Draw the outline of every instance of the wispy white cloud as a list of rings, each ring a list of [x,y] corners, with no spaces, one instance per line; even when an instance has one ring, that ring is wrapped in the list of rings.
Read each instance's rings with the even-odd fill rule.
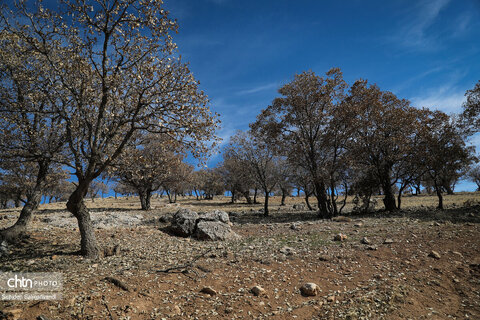
[[[445,85],[427,91],[425,95],[411,98],[413,105],[417,107],[427,107],[427,108],[440,110],[448,114],[455,113],[460,113],[462,110],[462,105],[465,100],[465,90],[457,88],[451,85]]]
[[[417,3],[412,10],[407,11],[405,15],[406,17],[402,22],[401,26],[395,34],[389,38],[390,41],[399,44],[404,47],[411,49],[424,50],[432,50],[437,49],[439,45],[438,40],[438,34],[433,33],[431,27],[438,19],[441,12],[446,8],[450,1],[451,0],[440,0],[426,1],[424,0]]]
[[[238,95],[245,95],[257,93],[263,91],[269,90],[274,88],[278,88],[278,86],[279,86],[277,82],[273,82],[271,83],[254,87],[249,89],[243,90],[237,92]]]

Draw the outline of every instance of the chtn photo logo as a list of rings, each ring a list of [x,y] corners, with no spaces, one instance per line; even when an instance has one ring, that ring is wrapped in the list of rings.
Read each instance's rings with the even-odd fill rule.
[[[33,283],[32,279],[29,279],[22,276],[21,278],[19,277],[15,274],[15,276],[7,280],[7,286],[10,288],[31,288],[33,287]]]

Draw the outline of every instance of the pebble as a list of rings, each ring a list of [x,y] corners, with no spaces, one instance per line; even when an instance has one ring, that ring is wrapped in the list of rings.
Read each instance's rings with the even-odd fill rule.
[[[367,237],[363,237],[361,240],[361,243],[364,244],[371,244],[371,242]]]
[[[428,256],[433,258],[436,259],[440,259],[441,257],[441,255],[436,251],[432,250],[428,255]]]
[[[343,241],[347,240],[348,236],[347,238],[347,235],[340,233],[334,236],[334,241]]]
[[[320,291],[320,289],[317,284],[313,283],[305,283],[300,289],[301,294],[305,296],[316,296]]]
[[[250,291],[256,296],[260,296],[265,294],[266,292],[264,288],[258,285],[256,286],[254,286]]]
[[[217,291],[210,287],[205,287],[201,289],[200,292],[203,293],[213,296],[217,294]]]

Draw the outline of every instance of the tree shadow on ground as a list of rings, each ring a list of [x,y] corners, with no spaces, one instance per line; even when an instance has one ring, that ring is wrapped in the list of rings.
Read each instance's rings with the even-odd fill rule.
[[[122,212],[126,211],[128,212],[137,211],[141,212],[143,211],[139,208],[123,208],[121,207],[111,208],[105,207],[107,208],[90,208],[87,210],[91,213],[106,212],[108,213],[111,212]],[[65,208],[63,209],[45,209],[37,210],[34,214],[40,215],[47,214],[64,213],[68,213],[69,211]]]
[[[413,219],[417,219],[424,222],[441,222],[462,223],[480,223],[480,205],[475,205],[477,206],[449,208],[444,210],[423,208],[394,211],[394,212],[377,211],[370,214],[363,214],[349,215],[353,218],[376,218],[381,219],[388,218],[407,217]]]
[[[222,202],[214,200],[190,200],[186,201],[182,201],[182,206],[185,205],[189,205],[195,207],[215,207],[221,209],[219,210],[223,210],[227,208],[238,208],[253,207],[257,205],[260,205],[262,203],[250,204],[241,202],[237,203],[231,203],[230,201],[226,202]]]
[[[429,209],[401,210],[393,212],[379,211],[375,211],[371,213],[361,213],[357,214],[351,213],[344,214],[352,219],[374,218],[378,219],[406,217],[413,219],[417,219],[421,221],[431,222],[435,221],[440,222],[444,222],[448,221],[454,223],[480,223],[480,205],[470,207],[450,208],[445,210]],[[322,220],[315,211],[303,211],[299,212],[283,211],[274,212],[272,211],[269,216],[264,216],[263,213],[255,212],[236,214],[231,214],[230,218],[233,223],[241,225],[249,223],[256,224],[281,223],[289,223],[309,221]]]
[[[21,261],[25,268],[30,272],[51,272],[51,267],[42,265],[37,263],[32,264],[28,262],[28,260],[44,258],[44,257],[63,256],[70,256],[79,255],[79,252],[75,245],[71,244],[53,244],[47,240],[40,240],[27,236],[14,244],[9,244],[8,246],[9,254],[0,256],[0,271],[5,272],[12,272],[10,271],[18,272],[19,270],[10,269],[8,262],[17,261],[15,262]],[[16,264],[16,268],[18,268],[18,264]]]

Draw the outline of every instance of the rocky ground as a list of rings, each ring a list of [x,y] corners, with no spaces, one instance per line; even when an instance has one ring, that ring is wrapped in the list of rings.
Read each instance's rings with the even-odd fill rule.
[[[0,302],[0,319],[322,319],[480,319],[480,205],[439,211],[411,209],[394,214],[381,213],[330,220],[319,220],[311,212],[279,211],[267,219],[255,210],[232,215],[233,229],[242,238],[223,242],[207,242],[173,236],[166,231],[167,224],[159,221],[165,210],[155,210],[145,213],[135,210],[110,209],[108,213],[93,213],[98,240],[108,255],[97,262],[77,256],[79,236],[73,219],[63,210],[45,210],[37,216],[30,237],[19,246],[8,246],[0,259],[0,271],[61,272],[64,278],[63,301]],[[0,228],[13,223],[16,215],[0,211]],[[310,296],[301,293],[300,289],[306,282],[318,285]]]

